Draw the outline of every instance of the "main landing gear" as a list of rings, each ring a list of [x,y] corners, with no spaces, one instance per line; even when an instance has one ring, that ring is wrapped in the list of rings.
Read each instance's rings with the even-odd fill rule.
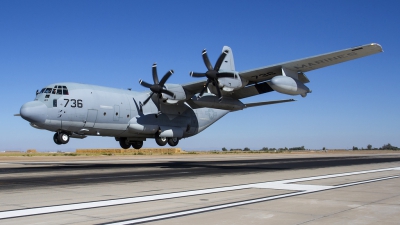
[[[116,136],[116,139],[119,143],[122,149],[130,149],[128,148],[133,147],[134,149],[138,149],[142,148],[143,144],[143,141],[129,141],[128,138],[124,137],[121,137],[117,138]],[[173,138],[159,137],[157,134],[155,138],[156,143],[160,146],[164,146],[167,144],[168,144],[173,147],[178,145],[180,139],[178,138]]]
[[[168,144],[172,147],[177,146],[179,142],[179,138],[168,138]]]
[[[121,148],[125,149],[129,149],[131,146],[135,149],[140,149],[143,145],[143,141],[136,141],[130,142],[126,139],[128,138],[120,138],[119,141]]]
[[[159,137],[157,134],[155,138],[156,143],[160,146],[164,146],[168,143],[169,145],[173,147],[178,145],[179,141],[179,138],[175,138],[174,136],[173,138]]]
[[[60,132],[56,132],[53,137],[53,140],[57,145],[66,144],[69,142],[70,138],[70,136],[66,133],[62,131]]]

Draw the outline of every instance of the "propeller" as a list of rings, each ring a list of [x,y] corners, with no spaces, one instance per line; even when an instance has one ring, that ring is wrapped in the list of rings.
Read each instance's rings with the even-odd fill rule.
[[[199,95],[200,98],[204,93],[209,84],[211,83],[216,87],[219,100],[220,102],[222,98],[219,86],[219,81],[217,80],[221,77],[234,77],[234,75],[230,73],[219,73],[220,68],[226,56],[229,52],[228,50],[223,51],[216,62],[213,68],[208,57],[206,49],[205,48],[202,52],[202,56],[204,63],[208,70],[204,73],[190,72],[190,76],[195,77],[207,77],[207,81],[206,84],[201,91]]]
[[[154,84],[150,84],[142,80],[139,81],[140,84],[145,87],[150,89],[152,92],[148,98],[142,103],[141,102],[141,106],[143,106],[150,100],[153,95],[153,94],[157,94],[159,99],[162,97],[162,93],[169,95],[172,97],[175,97],[174,93],[170,91],[163,88],[165,83],[174,72],[173,70],[168,71],[162,78],[160,82],[157,74],[157,66],[155,62],[152,67],[152,72],[153,80]],[[160,108],[160,100],[159,102],[159,110]]]

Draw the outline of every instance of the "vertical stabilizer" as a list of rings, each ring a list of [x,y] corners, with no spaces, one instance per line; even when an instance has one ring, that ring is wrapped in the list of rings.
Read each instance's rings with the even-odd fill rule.
[[[234,62],[233,53],[230,47],[226,46],[224,46],[222,50],[223,53],[226,50],[228,50],[228,53],[225,58],[221,66],[219,71],[224,71],[228,72],[235,71],[235,67]]]

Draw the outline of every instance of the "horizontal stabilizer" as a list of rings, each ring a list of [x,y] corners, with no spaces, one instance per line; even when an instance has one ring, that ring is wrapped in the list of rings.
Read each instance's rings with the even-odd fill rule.
[[[245,108],[254,107],[258,106],[274,104],[281,103],[296,101],[293,99],[287,99],[285,100],[281,100],[269,101],[261,102],[249,103],[245,103]]]

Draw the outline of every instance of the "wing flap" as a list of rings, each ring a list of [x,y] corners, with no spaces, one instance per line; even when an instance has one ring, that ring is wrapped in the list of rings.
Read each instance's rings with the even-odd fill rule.
[[[245,103],[245,106],[246,108],[259,106],[266,105],[282,103],[296,101],[293,99],[287,99],[285,100],[279,100],[269,101],[261,102],[249,103]]]

